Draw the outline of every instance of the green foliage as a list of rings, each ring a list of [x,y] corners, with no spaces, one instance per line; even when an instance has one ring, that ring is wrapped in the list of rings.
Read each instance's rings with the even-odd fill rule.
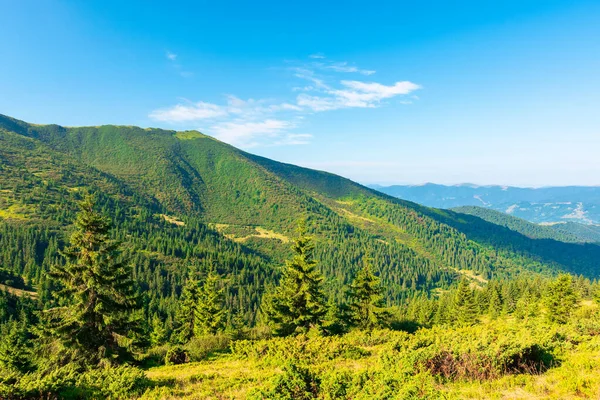
[[[465,325],[469,325],[475,322],[477,315],[477,310],[473,293],[466,279],[462,279],[459,284],[455,297],[454,304],[456,317],[456,321],[460,324]]]
[[[213,335],[223,330],[225,326],[225,322],[226,312],[223,307],[223,289],[221,286],[219,277],[212,267],[208,273],[198,293],[198,302],[195,311],[195,321],[194,328],[196,336],[205,335]]]
[[[566,323],[573,312],[577,303],[578,299],[577,293],[574,290],[572,277],[567,274],[560,274],[559,277],[548,285],[544,298],[544,302],[547,309],[547,317],[551,322]]]
[[[37,398],[86,399],[119,399],[135,397],[141,394],[150,384],[143,371],[137,368],[126,366],[82,370],[73,364],[47,371],[39,371],[34,373],[6,376],[0,376],[0,397],[8,399]]]
[[[384,301],[378,277],[372,272],[372,268],[368,258],[365,258],[363,268],[358,273],[356,277],[350,286],[350,307],[352,324],[360,329],[370,330],[380,327],[385,324],[389,317],[384,307]]]
[[[210,369],[206,374],[189,379],[199,385],[210,385],[215,376],[211,362],[246,362],[267,368],[270,373],[226,379],[224,386],[259,385],[261,394],[331,398],[443,398],[448,387],[479,380],[507,382],[558,368],[568,351],[599,352],[597,310],[587,304],[599,287],[584,278],[547,280],[559,270],[580,273],[589,278],[596,278],[600,247],[534,239],[470,215],[433,209],[391,198],[334,175],[283,164],[245,153],[198,133],[110,126],[78,128],[32,125],[0,115],[0,323],[3,334],[0,343],[0,397],[129,397],[138,395],[144,384],[138,369],[86,371],[80,363],[65,364],[76,354],[94,362],[105,356],[118,363],[126,358],[142,335],[137,323],[142,321],[153,347],[147,357],[173,363],[204,360],[188,367]],[[69,241],[65,233],[77,211],[77,202],[85,191],[97,193],[97,207],[110,221],[88,208],[80,214],[63,259],[58,253]],[[272,339],[259,324],[264,291],[280,282],[279,287],[263,305],[278,334],[296,336]],[[310,232],[301,232],[290,253],[286,246],[293,221],[303,215],[310,223]],[[40,309],[62,341],[61,345],[48,336],[37,338],[37,313]],[[567,393],[591,394],[593,377],[571,382],[567,368],[560,375],[573,389]],[[389,326],[414,333],[378,329],[387,307],[395,312]],[[361,329],[346,334],[350,310]],[[578,372],[593,370],[595,358],[584,358]],[[359,265],[368,252],[377,274]],[[290,360],[299,361],[281,376],[280,368]],[[557,324],[541,322],[541,309]],[[217,265],[220,270],[205,274],[207,265]],[[275,267],[288,258],[283,272]],[[459,391],[445,397],[464,398]],[[234,356],[223,355],[229,345]],[[48,278],[51,268],[57,280]],[[216,387],[206,392],[215,397]]]
[[[195,269],[191,269],[188,274],[188,277],[183,288],[175,320],[177,325],[175,332],[175,341],[179,343],[187,343],[195,334],[196,317],[199,297],[199,282],[197,278],[197,272]]]
[[[94,211],[94,204],[90,196],[80,203],[81,210],[75,223],[75,230],[71,237],[71,245],[61,253],[68,261],[65,265],[58,265],[51,271],[52,277],[63,287],[56,294],[59,302],[57,306],[47,311],[50,331],[70,347],[76,349],[88,362],[95,363],[103,359],[125,358],[135,345],[135,334],[139,332],[140,326],[134,312],[138,306],[132,282],[130,268],[118,259],[118,243],[109,240],[110,223],[107,219]]]
[[[292,362],[287,362],[284,367],[284,373],[276,377],[270,389],[253,393],[250,398],[262,399],[285,400],[309,400],[317,398],[320,382],[317,376],[307,368],[296,364]]]
[[[150,334],[150,344],[154,347],[162,345],[165,343],[168,337],[164,322],[160,320],[161,319],[157,316],[152,317],[152,324],[151,326],[152,330]]]
[[[183,364],[189,362],[190,360],[188,352],[182,346],[178,345],[174,345],[167,350],[165,357],[165,365],[174,365]]]
[[[323,278],[316,268],[317,263],[313,259],[314,244],[311,237],[307,236],[304,225],[300,224],[297,237],[292,248],[295,254],[291,260],[287,261],[280,283],[276,291],[268,301],[265,310],[271,322],[274,326],[274,330],[277,335],[288,335],[298,333],[307,332],[310,328],[322,325],[323,318],[326,313],[326,301],[322,289]]]
[[[31,350],[28,342],[27,331],[23,323],[12,320],[7,323],[0,326],[0,369],[23,372],[30,368],[31,362]]]
[[[204,360],[210,355],[217,352],[225,352],[229,350],[231,341],[230,337],[222,333],[215,335],[209,335],[197,336],[191,339],[185,346],[186,351],[189,356],[190,361],[195,362]]]

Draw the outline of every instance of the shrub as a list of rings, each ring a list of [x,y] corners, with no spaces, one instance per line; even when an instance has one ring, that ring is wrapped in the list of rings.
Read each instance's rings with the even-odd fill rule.
[[[320,380],[317,376],[307,368],[294,363],[287,363],[284,367],[284,373],[275,377],[268,390],[260,390],[256,391],[249,396],[252,399],[295,400],[311,400],[317,398],[319,393]]]
[[[145,388],[149,386],[149,382],[142,370],[128,366],[124,366],[113,368],[106,368],[84,371],[72,364],[49,371],[25,374],[11,377],[10,385],[0,381],[0,397],[8,399],[35,398],[88,399],[117,399],[130,398],[141,394]]]
[[[204,359],[210,354],[215,352],[228,350],[230,345],[231,340],[230,337],[224,334],[220,334],[218,335],[210,335],[195,337],[187,344],[185,346],[190,361],[200,361]]]
[[[175,365],[187,363],[190,361],[188,353],[183,347],[177,345],[172,347],[166,352],[165,359],[165,365]]]

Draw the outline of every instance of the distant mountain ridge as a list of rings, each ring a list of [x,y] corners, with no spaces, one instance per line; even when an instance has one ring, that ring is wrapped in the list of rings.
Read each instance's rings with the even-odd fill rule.
[[[581,243],[585,242],[596,243],[600,243],[600,226],[596,225],[588,225],[572,222],[563,222],[540,224],[533,223],[517,217],[501,212],[487,208],[472,206],[457,207],[452,209],[453,211],[478,217],[495,224],[500,225],[534,239],[550,239],[572,243]]]
[[[503,212],[535,223],[576,222],[584,224],[600,224],[600,186],[578,186],[527,188],[494,185],[484,186],[465,184],[449,186],[428,183],[423,185],[397,185],[389,186],[371,185],[370,187],[392,196],[419,203],[427,206],[446,209],[465,206],[478,206]]]

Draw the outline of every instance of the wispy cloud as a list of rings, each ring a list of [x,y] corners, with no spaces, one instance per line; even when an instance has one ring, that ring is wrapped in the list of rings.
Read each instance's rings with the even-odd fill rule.
[[[280,141],[284,138],[288,138],[292,135],[280,135],[292,128],[293,124],[288,121],[272,119],[268,119],[263,121],[257,122],[242,121],[236,122],[221,122],[211,127],[211,130],[219,140],[232,144],[248,148],[260,145],[265,138],[272,138],[275,142]]]
[[[243,99],[233,95],[226,95],[224,101],[216,103],[183,101],[178,104],[152,111],[148,116],[153,120],[174,124],[183,124],[198,123],[199,129],[225,142],[242,147],[293,145],[308,144],[312,138],[312,134],[296,132],[301,128],[303,119],[315,113],[350,108],[375,108],[386,104],[385,100],[400,96],[406,96],[422,87],[410,81],[398,81],[392,84],[354,79],[340,79],[353,73],[369,76],[376,72],[360,68],[347,62],[334,62],[326,60],[324,55],[317,53],[308,57],[316,60],[285,67],[290,73],[292,79],[305,84],[293,86],[286,99]],[[409,104],[419,97],[412,95],[409,99],[399,100],[399,104]],[[177,55],[168,51],[167,56],[176,66]]]
[[[178,55],[172,52],[167,50],[165,54],[166,57],[169,61],[174,69],[181,77],[188,78],[193,76],[192,72],[185,69],[183,67],[177,60],[178,59]]]
[[[337,72],[354,73],[359,73],[365,75],[371,75],[377,72],[374,70],[368,70],[357,68],[359,67],[349,65],[347,62],[342,62],[338,63],[333,63],[328,65],[324,65],[323,68],[332,70]]]
[[[177,123],[195,121],[206,119],[211,119],[227,115],[227,111],[217,105],[204,102],[198,102],[193,104],[178,104],[174,106],[166,108],[154,110],[149,115],[150,118],[157,121],[166,122]]]
[[[324,91],[325,95],[311,95],[304,93],[297,95],[297,103],[302,106],[318,112],[346,108],[373,108],[379,106],[382,100],[394,97],[400,95],[406,95],[422,87],[409,81],[401,81],[389,86],[374,82],[350,81],[343,80],[339,83],[343,86],[337,89],[328,88]]]

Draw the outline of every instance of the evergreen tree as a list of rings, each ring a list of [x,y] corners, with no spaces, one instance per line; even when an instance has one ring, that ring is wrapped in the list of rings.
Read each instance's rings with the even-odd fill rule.
[[[365,256],[363,268],[358,273],[350,287],[349,295],[350,299],[351,320],[353,325],[361,329],[370,330],[379,327],[385,323],[388,316],[384,306],[384,300],[379,278],[373,273],[371,264],[368,258]]]
[[[136,347],[141,328],[138,310],[138,301],[131,277],[131,268],[120,260],[119,243],[109,239],[110,223],[108,219],[95,211],[93,198],[88,195],[79,204],[80,209],[75,222],[75,229],[70,238],[70,246],[60,253],[67,262],[63,265],[53,265],[50,276],[61,286],[56,295],[60,306],[48,310],[49,322],[48,326],[52,334],[60,338],[65,345],[76,350],[77,355],[85,361],[93,363],[106,359],[113,361],[130,356],[131,350]]]
[[[223,289],[220,284],[220,279],[218,274],[211,268],[206,277],[204,283],[198,291],[198,298],[195,310],[195,318],[194,331],[197,336],[209,334],[215,334],[224,329],[226,320],[226,313],[223,302]]]
[[[457,290],[454,303],[455,309],[456,320],[459,324],[466,325],[471,325],[476,321],[477,315],[477,307],[475,303],[472,290],[470,288],[468,282],[464,277],[460,282]]]
[[[492,318],[496,318],[502,310],[502,302],[501,297],[496,285],[489,286],[489,301],[488,312]]]
[[[197,271],[195,267],[192,267],[188,273],[188,277],[183,288],[178,307],[175,319],[176,328],[174,334],[174,341],[181,344],[187,343],[195,334],[196,317],[199,295],[199,282],[197,276]]]
[[[165,322],[161,321],[161,320],[156,314],[152,319],[152,330],[150,334],[150,344],[153,346],[159,346],[165,343],[167,338],[167,330],[165,326]]]
[[[294,242],[292,249],[295,253],[292,259],[287,261],[279,285],[273,294],[265,300],[266,304],[265,312],[274,329],[275,334],[283,336],[307,331],[312,327],[320,326],[327,311],[325,297],[322,290],[323,277],[316,267],[317,263],[313,258],[314,246],[312,238],[307,235],[305,225],[302,221],[298,228],[298,235]]]
[[[561,274],[548,285],[544,298],[544,303],[547,310],[547,317],[549,321],[563,324],[567,322],[578,301],[578,297],[576,291],[574,290],[572,277],[568,274]]]
[[[15,320],[12,320],[0,326],[0,366],[8,370],[23,371],[27,370],[30,365],[30,351],[27,345],[27,333],[25,328],[22,323],[20,323]]]
[[[442,295],[437,302],[437,307],[434,316],[434,324],[444,324],[452,322],[452,315],[451,311],[453,304],[453,300],[451,296],[447,295]]]
[[[349,314],[350,312],[348,308],[345,304],[341,305],[338,305],[333,298],[330,298],[327,307],[327,311],[324,317],[322,328],[325,333],[329,335],[338,335],[347,331],[349,323],[351,319]]]

